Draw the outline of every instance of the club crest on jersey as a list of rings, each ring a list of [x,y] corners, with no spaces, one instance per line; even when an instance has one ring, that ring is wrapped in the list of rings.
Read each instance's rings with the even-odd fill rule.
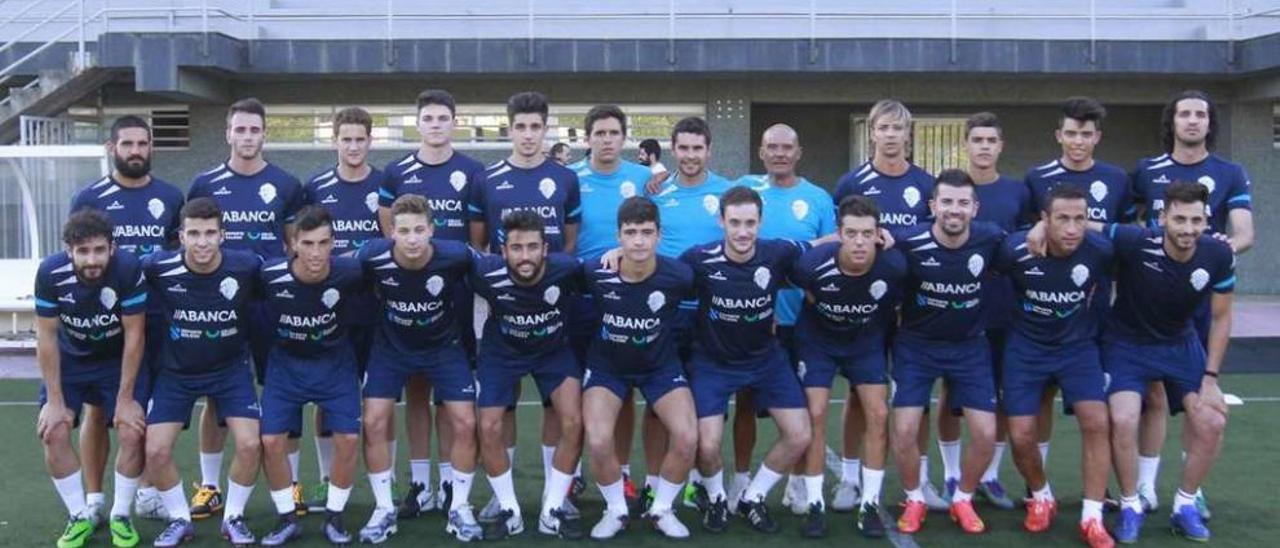
[[[1205,175],[1198,178],[1197,181],[1201,185],[1205,186],[1209,193],[1211,193],[1215,190],[1216,184],[1215,180],[1211,176]]]
[[[556,190],[556,184],[554,180],[550,178],[544,178],[539,181],[538,190],[544,197],[544,199],[550,199]]]
[[[258,193],[264,204],[269,204],[276,198],[277,194],[275,186],[270,183],[265,183],[260,186]]]
[[[804,380],[807,372],[807,364],[802,360],[797,362],[797,375],[800,380]]]
[[[665,295],[660,291],[653,291],[648,297],[647,303],[652,312],[656,313],[666,304]]]
[[[874,299],[878,301],[884,296],[887,291],[887,284],[882,280],[876,280],[869,286],[869,292]]]
[[[756,285],[762,289],[767,289],[768,286],[771,279],[771,273],[766,267],[762,266],[755,270],[753,278]]]
[[[703,199],[703,206],[705,211],[709,214],[714,215],[718,213],[719,207],[719,200],[718,196],[707,194]]]
[[[100,293],[100,301],[103,307],[108,310],[112,310],[117,302],[117,295],[113,288],[109,287],[104,287]]]
[[[1090,194],[1096,202],[1100,202],[1104,200],[1108,193],[1107,186],[1101,180],[1096,180],[1090,184],[1089,191]]]
[[[1082,287],[1089,277],[1090,273],[1088,267],[1082,264],[1078,264],[1071,270],[1071,278],[1074,284],[1078,287]]]
[[[968,269],[974,277],[980,276],[984,269],[985,265],[985,259],[979,254],[973,254],[968,261]]]
[[[560,287],[552,285],[545,290],[543,295],[544,301],[551,305],[555,305],[558,301],[560,296]]]
[[[148,201],[147,208],[153,219],[159,220],[165,211],[165,206],[163,202],[157,198],[153,198]]]
[[[903,190],[903,201],[910,207],[915,207],[920,201],[921,195],[918,189],[913,186],[909,186]]]
[[[791,205],[791,211],[797,220],[803,220],[807,215],[809,211],[809,204],[802,200],[794,200]]]
[[[239,288],[239,284],[237,280],[231,277],[226,277],[219,283],[219,292],[228,300],[233,300],[238,292]]]
[[[426,281],[426,288],[433,297],[438,296],[443,289],[444,283],[443,279],[437,275],[433,275]]]
[[[1191,273],[1190,280],[1191,284],[1196,291],[1202,290],[1207,284],[1209,280],[1209,273],[1202,268],[1198,268]]]
[[[449,181],[450,184],[456,192],[461,192],[467,183],[467,179],[466,174],[459,170],[455,170],[450,174]]]
[[[337,304],[340,299],[340,292],[335,288],[328,288],[322,293],[321,300],[325,307],[331,309]]]
[[[366,206],[370,213],[376,212],[378,207],[378,196],[377,192],[371,192],[366,194],[364,202]]]
[[[627,180],[622,183],[619,188],[620,195],[624,198],[630,198],[636,196],[636,186],[634,182]]]

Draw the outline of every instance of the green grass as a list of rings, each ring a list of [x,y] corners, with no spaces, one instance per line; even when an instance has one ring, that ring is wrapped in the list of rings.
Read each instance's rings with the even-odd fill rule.
[[[1274,417],[1280,410],[1280,401],[1250,403],[1233,409],[1221,461],[1205,487],[1216,519],[1211,523],[1214,546],[1263,546],[1280,544],[1280,525],[1275,518],[1275,497],[1280,491],[1280,475],[1275,473],[1275,461],[1280,452],[1280,436],[1275,436]],[[0,546],[50,545],[62,530],[64,511],[42,466],[40,445],[34,435],[35,406],[0,405],[0,435],[10,443],[1,444]],[[923,532],[914,537],[921,546],[1011,546],[1035,543],[1041,546],[1079,546],[1075,525],[1080,507],[1079,436],[1070,419],[1059,416],[1050,458],[1050,475],[1061,505],[1061,514],[1050,532],[1033,537],[1021,530],[1022,510],[1001,511],[979,504],[979,510],[991,530],[981,537],[966,537],[942,514],[931,514]],[[542,482],[538,436],[541,411],[537,406],[522,406],[519,411],[520,441],[516,459],[516,483],[526,516],[526,533],[515,543],[550,546],[560,541],[536,534],[536,515]],[[774,537],[755,534],[741,521],[734,521],[728,533],[717,537],[701,532],[693,511],[681,510],[681,518],[694,530],[693,545],[751,542],[759,548],[785,546],[799,541],[799,520],[777,506],[781,485],[773,492],[772,505],[784,529]],[[1167,532],[1167,512],[1179,473],[1181,418],[1171,421],[1159,492],[1162,511],[1148,517],[1143,539],[1147,546],[1184,544]],[[446,541],[443,518],[438,514],[401,523],[400,533],[388,545],[407,545]],[[1226,391],[1245,397],[1280,397],[1280,375],[1231,375],[1222,380]],[[251,527],[261,535],[275,520],[264,480],[260,480],[248,511]],[[359,474],[347,515],[348,529],[358,530],[371,511],[371,497],[364,474]],[[843,546],[856,536],[849,513],[829,516],[830,536],[814,545]],[[181,437],[177,453],[183,479],[188,483],[198,478],[194,432]],[[0,381],[0,402],[33,401],[36,381]],[[671,544],[653,535],[646,524],[637,524],[619,543],[639,546]],[[588,529],[598,519],[603,505],[593,483],[580,505]],[[217,533],[217,519],[198,522],[197,546],[225,546]],[[325,546],[320,531],[321,517],[304,517],[305,536],[300,546]],[[303,482],[316,479],[313,447],[309,440],[303,444]],[[1021,493],[1022,483],[1007,456],[1001,476],[1012,493]],[[902,498],[892,471],[883,491],[886,507],[892,507]],[[137,526],[147,546],[161,526],[157,522],[140,521]],[[480,480],[472,496],[473,505],[482,506],[489,496],[487,483]],[[407,479],[407,444],[401,441],[399,468],[402,486]],[[774,439],[774,427],[767,421],[760,424],[760,441]],[[942,464],[932,446],[934,481],[938,483]],[[92,545],[109,546],[109,534],[99,530]],[[638,446],[632,463],[638,475],[643,469],[643,459]],[[837,411],[828,432],[839,432]],[[756,448],[758,460],[767,447]],[[730,441],[726,439],[726,455],[730,454]],[[526,398],[537,392],[526,389]]]

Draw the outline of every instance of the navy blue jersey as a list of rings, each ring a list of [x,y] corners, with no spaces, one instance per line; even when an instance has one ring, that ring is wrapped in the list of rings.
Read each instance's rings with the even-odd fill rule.
[[[1038,208],[1033,208],[1029,189],[1024,182],[1001,175],[995,182],[975,186],[980,207],[974,219],[995,224],[1007,233],[1012,232],[1030,224],[1039,217]],[[988,327],[999,329],[1006,328],[1011,322],[1014,315],[1014,297],[1012,284],[1000,274],[993,271],[984,287],[985,293],[983,297],[988,315]]]
[[[566,243],[564,235],[565,225],[579,223],[582,215],[578,174],[548,159],[532,169],[519,168],[504,160],[487,168],[484,180],[474,188],[469,197],[470,220],[486,223],[490,253],[499,253],[506,237],[502,230],[502,219],[511,211],[528,210],[537,213],[545,223],[545,238],[551,252],[563,251]]]
[[[1133,179],[1134,200],[1145,206],[1148,227],[1155,227],[1158,223],[1158,213],[1164,209],[1164,193],[1169,184],[1178,180],[1202,183],[1209,191],[1210,197],[1207,209],[1212,230],[1225,233],[1230,211],[1237,209],[1251,209],[1251,184],[1247,174],[1242,166],[1228,161],[1214,154],[1209,154],[1203,161],[1188,165],[1178,163],[1168,153],[1159,156],[1140,160]]]
[[[259,274],[259,285],[262,289],[266,314],[274,329],[275,345],[289,355],[299,357],[311,357],[340,350],[349,343],[346,326],[351,322],[345,318],[347,312],[346,301],[363,289],[363,275],[360,263],[352,257],[331,257],[329,275],[319,283],[309,284],[297,280],[291,271],[289,259],[280,258],[269,260],[263,264]]]
[[[459,336],[457,316],[458,303],[454,302],[458,293],[457,289],[465,283],[472,264],[473,253],[467,245],[457,241],[436,239],[430,241],[434,252],[424,268],[413,270],[403,268],[395,261],[393,251],[394,241],[387,239],[377,239],[369,242],[357,252],[356,257],[362,263],[367,283],[371,285],[381,304],[380,340],[385,340],[400,352],[411,352],[443,347],[457,342]]]
[[[632,283],[623,280],[616,271],[596,270],[588,263],[585,268],[585,290],[593,295],[601,314],[601,327],[598,335],[591,343],[587,359],[590,366],[619,374],[637,374],[655,370],[678,359],[673,329],[680,302],[693,294],[693,272],[689,267],[675,259],[659,256],[657,260],[657,269],[645,280]]]
[[[971,223],[969,239],[958,249],[950,249],[937,242],[931,230],[932,225],[920,225],[894,235],[898,247],[906,253],[910,274],[905,287],[902,305],[902,332],[923,339],[945,341],[961,341],[984,334],[986,325],[986,315],[983,302],[983,286],[1005,234],[997,225],[975,221]]]
[[[347,181],[339,176],[337,168],[331,168],[312,177],[304,186],[302,204],[320,206],[329,212],[333,221],[334,254],[352,256],[364,243],[383,236],[378,223],[379,190],[383,184],[383,172],[373,168],[364,179],[359,181]]]
[[[465,242],[469,241],[468,222],[468,208],[471,193],[483,183],[485,168],[481,163],[455,150],[449,159],[440,164],[429,164],[421,161],[415,151],[387,165],[382,186],[379,190],[378,204],[383,207],[390,207],[396,198],[405,194],[417,194],[426,197],[432,212],[435,238]]]
[[[298,179],[270,163],[256,174],[246,175],[235,172],[225,162],[210,170],[200,174],[194,179],[188,192],[188,200],[207,196],[213,198],[222,210],[225,235],[224,248],[249,250],[264,258],[282,257],[285,253],[285,228],[302,204],[302,187]]]
[[[907,273],[906,258],[898,249],[879,250],[871,269],[858,277],[842,273],[838,264],[840,242],[831,242],[816,247],[802,255],[791,274],[791,282],[806,293],[796,329],[796,336],[800,344],[814,344],[831,355],[849,355],[883,346],[890,324],[896,319],[895,311]]]
[[[1175,261],[1166,256],[1163,247],[1163,231],[1114,224],[1105,228],[1113,243],[1117,260],[1116,299],[1104,336],[1144,342],[1159,342],[1179,339],[1194,333],[1192,316],[1210,293],[1230,293],[1235,289],[1234,257],[1228,245],[1202,234],[1193,257],[1185,263]]]
[[[182,249],[172,251],[160,251],[146,257],[143,262],[150,298],[161,302],[168,327],[159,364],[162,369],[179,374],[200,374],[221,370],[247,360],[249,355],[248,341],[249,309],[257,296],[257,278],[262,259],[248,251],[229,249],[222,250],[220,266],[211,273],[201,274],[189,271],[184,261]]]
[[[868,161],[857,169],[841,177],[837,183],[833,198],[836,206],[846,197],[852,195],[861,195],[873,200],[880,209],[880,223],[888,227],[903,228],[931,221],[931,215],[928,202],[932,196],[935,178],[923,169],[911,164],[905,173],[897,177],[886,175],[876,170],[872,162]]]
[[[118,248],[140,256],[168,247],[176,246],[180,224],[179,213],[184,203],[183,193],[173,185],[154,177],[144,186],[133,188],[121,186],[112,177],[108,176],[86,187],[75,195],[70,209],[73,213],[85,207],[105,212],[113,224],[113,239]]]
[[[1129,177],[1121,168],[1096,160],[1092,167],[1083,171],[1072,170],[1062,165],[1060,159],[1048,163],[1032,169],[1027,174],[1025,180],[1030,190],[1035,210],[1041,209],[1050,190],[1058,184],[1069,184],[1083,190],[1087,196],[1087,214],[1089,220],[1105,223],[1125,221],[1136,212],[1130,190]]]
[[[35,283],[35,296],[36,312],[39,317],[59,319],[58,346],[61,354],[83,361],[92,361],[108,359],[121,360],[124,339],[121,317],[145,311],[148,297],[139,259],[129,252],[117,250],[112,255],[99,283],[91,285],[81,282],[75,274],[71,256],[66,252],[58,252],[44,259],[38,268]]]
[[[1017,312],[1012,326],[1028,340],[1050,347],[1067,346],[1095,341],[1099,330],[1100,316],[1090,309],[1096,292],[1109,283],[1114,253],[1112,243],[1104,236],[1094,232],[1087,232],[1079,247],[1068,257],[1034,256],[1027,251],[1026,231],[1010,234],[1001,247],[996,267],[1013,282],[1017,297]]]
[[[731,261],[725,253],[723,241],[694,246],[681,255],[680,260],[691,267],[695,275],[695,292],[698,299],[698,310],[694,344],[723,364],[740,365],[756,362],[769,355],[777,343],[774,334],[774,311],[777,292],[784,284],[797,259],[809,247],[807,243],[784,240],[759,239],[754,254],[745,264]]]
[[[566,347],[565,327],[570,304],[579,292],[581,278],[580,261],[572,256],[552,252],[546,256],[544,274],[537,284],[530,286],[519,285],[510,277],[504,257],[496,255],[480,256],[475,260],[469,280],[476,294],[487,301],[490,307],[490,313],[485,323],[479,353],[482,360],[491,355],[506,360],[523,361],[555,352]]]

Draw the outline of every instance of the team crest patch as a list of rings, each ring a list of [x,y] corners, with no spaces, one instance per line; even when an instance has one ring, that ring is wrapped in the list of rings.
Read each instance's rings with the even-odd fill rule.
[[[551,305],[555,305],[558,301],[560,297],[560,288],[557,286],[549,286],[544,292],[544,301]]]
[[[1205,175],[1198,178],[1197,182],[1202,185],[1205,186],[1209,193],[1211,193],[1215,190],[1216,184],[1215,180],[1211,176]]]
[[[647,303],[652,312],[656,313],[666,304],[665,295],[660,291],[653,291],[648,297]]]
[[[100,293],[100,302],[105,309],[109,311],[113,309],[118,300],[117,295],[113,288],[109,287],[104,287]]]
[[[876,280],[869,286],[869,292],[874,299],[878,301],[884,296],[887,291],[887,284],[882,280]]]
[[[321,301],[327,308],[332,309],[337,304],[340,299],[340,292],[335,288],[328,288],[323,293],[321,297]]]
[[[920,201],[921,195],[918,189],[913,186],[906,187],[903,192],[903,201],[910,207],[915,207]]]
[[[556,190],[556,182],[550,178],[543,178],[539,183],[539,191],[544,197],[544,199],[550,199]]]
[[[376,212],[378,207],[378,196],[377,192],[369,192],[365,197],[365,204],[368,210],[372,213]]]
[[[233,300],[238,292],[239,288],[239,284],[237,280],[231,277],[226,277],[219,283],[219,292],[228,300]]]
[[[461,170],[455,170],[450,174],[449,181],[450,184],[456,192],[461,192],[467,183],[467,177]]]
[[[1195,290],[1198,291],[1202,290],[1207,284],[1209,280],[1209,273],[1202,268],[1198,268],[1191,273],[1190,281]]]
[[[803,220],[807,215],[809,211],[809,204],[802,200],[794,200],[791,205],[791,211],[797,220]]]
[[[426,281],[426,288],[430,294],[434,297],[439,295],[443,289],[444,283],[443,279],[437,275],[433,275]]]
[[[979,254],[973,254],[968,261],[968,269],[974,277],[979,277],[983,271],[985,266],[985,259]]]
[[[1108,194],[1107,186],[1101,180],[1096,180],[1090,184],[1089,191],[1090,194],[1096,202],[1100,202],[1104,200]]]
[[[623,182],[620,186],[619,189],[620,194],[624,199],[634,197],[636,194],[636,186],[634,182],[628,180]]]
[[[1088,267],[1082,264],[1078,264],[1071,270],[1071,278],[1074,284],[1078,287],[1082,287],[1089,277],[1090,273]]]
[[[269,204],[276,198],[277,194],[275,186],[270,183],[265,183],[260,186],[258,194],[264,204]]]
[[[147,208],[153,219],[159,220],[165,211],[165,206],[163,202],[157,198],[153,198],[148,201]]]
[[[754,283],[763,290],[768,288],[771,278],[771,274],[768,268],[761,266],[756,269],[754,273]]]
[[[799,379],[803,381],[806,375],[807,371],[807,367],[806,363],[802,360],[797,362],[797,375]]]
[[[714,215],[718,213],[719,207],[719,198],[714,195],[706,195],[703,199],[703,206],[705,211],[709,214]]]

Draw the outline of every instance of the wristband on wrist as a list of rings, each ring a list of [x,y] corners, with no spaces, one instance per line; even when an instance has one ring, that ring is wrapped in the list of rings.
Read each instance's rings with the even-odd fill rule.
[[[1205,376],[1209,376],[1215,378],[1215,379],[1219,378],[1219,373],[1215,371],[1210,371],[1206,370],[1204,373]]]

